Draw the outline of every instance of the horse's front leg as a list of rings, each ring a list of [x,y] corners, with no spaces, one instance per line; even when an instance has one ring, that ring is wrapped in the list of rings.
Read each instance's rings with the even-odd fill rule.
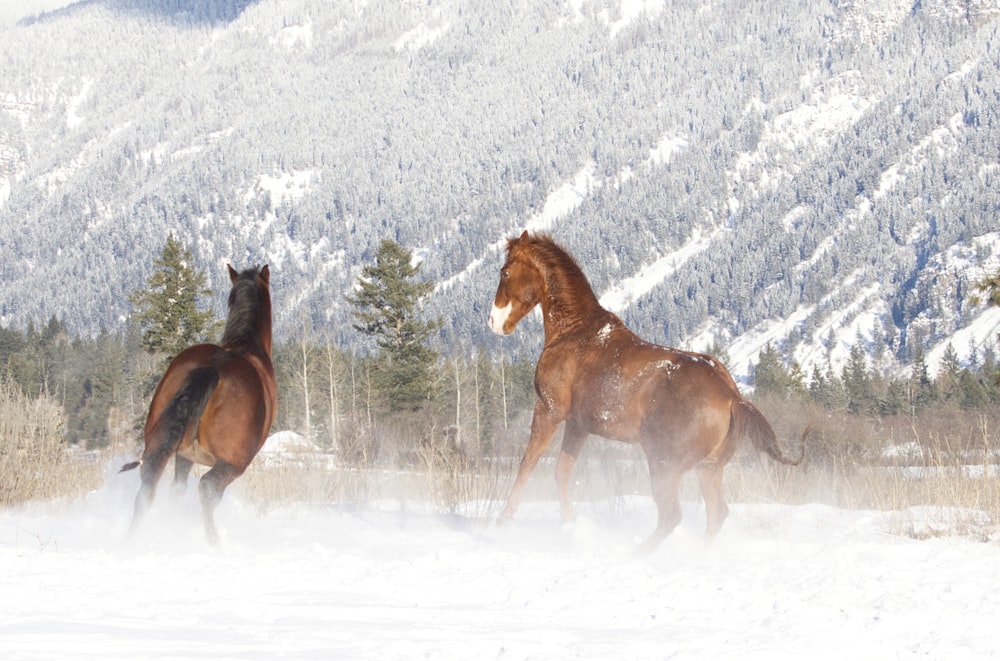
[[[551,411],[550,407],[538,400],[535,405],[532,419],[530,440],[520,463],[519,469],[505,506],[500,516],[501,521],[511,520],[519,507],[523,490],[533,470],[542,454],[547,450],[562,418]]]

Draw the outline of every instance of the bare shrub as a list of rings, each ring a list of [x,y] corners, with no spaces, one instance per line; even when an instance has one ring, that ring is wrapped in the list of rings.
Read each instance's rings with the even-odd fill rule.
[[[815,404],[774,399],[757,402],[776,430],[781,446],[792,455],[805,427],[813,425],[803,466],[780,466],[745,444],[727,468],[724,482],[730,503],[826,504],[833,507],[881,512],[890,533],[919,538],[943,534],[959,534],[978,539],[1000,539],[1000,449],[995,437],[1000,427],[996,413],[938,409],[921,416],[866,417],[828,410]],[[380,499],[427,504],[444,511],[476,519],[494,517],[503,505],[529,437],[530,414],[518,419],[485,444],[476,439],[470,447],[492,447],[489,456],[469,451],[449,428],[424,433],[403,427],[379,433],[383,448],[412,448],[405,452],[385,452],[378,462],[353,462],[343,456],[319,455],[278,463],[256,462],[246,474],[246,491],[262,508],[289,502],[309,502],[361,509]],[[641,447],[592,437],[584,447],[573,473],[573,500],[600,504],[612,518],[624,514],[634,495],[649,496],[648,468]],[[558,434],[529,482],[525,500],[555,500],[554,468],[561,440]],[[700,500],[696,479],[690,475],[682,484],[682,499]]]
[[[727,491],[732,501],[797,503],[814,502],[838,507],[885,512],[890,532],[918,538],[941,534],[960,534],[982,539],[1000,538],[1000,488],[996,434],[996,412],[967,412],[955,406],[937,406],[914,416],[863,417],[842,412],[831,412],[807,403],[765,401],[760,403],[786,447],[794,430],[812,422],[816,427],[808,442],[806,463],[799,467],[775,466],[745,447],[725,475]]]
[[[3,379],[0,383],[0,506],[8,506],[35,500],[78,495],[96,487],[101,479],[99,462],[95,460],[75,460],[66,450],[64,440],[64,419],[62,409],[46,394],[33,399],[27,396],[15,385]]]
[[[321,504],[337,504],[341,506],[360,508],[367,506],[377,497],[378,471],[339,463],[333,455],[317,453],[295,453],[294,455],[271,458],[258,457],[249,467],[238,484],[242,494],[261,511],[267,511],[273,507],[298,503]]]
[[[346,423],[338,432],[338,452],[341,460],[344,465],[360,468],[368,468],[374,465],[379,455],[378,445],[370,429],[356,423]]]
[[[361,460],[354,454],[288,453],[277,456],[261,457],[249,467],[240,483],[241,493],[262,510],[289,503],[307,503],[331,505],[351,509],[362,509],[377,501],[416,502],[430,505],[444,512],[479,519],[495,514],[513,475],[512,459],[505,457],[480,456],[470,451],[468,442],[460,441],[457,429],[428,427],[423,433],[400,425],[383,424],[378,434],[379,444],[383,449],[379,461]],[[481,447],[477,442],[470,447]]]

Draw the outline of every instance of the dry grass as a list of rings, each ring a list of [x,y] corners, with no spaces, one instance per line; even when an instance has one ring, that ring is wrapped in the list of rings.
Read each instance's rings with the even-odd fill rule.
[[[1000,537],[1000,483],[997,465],[963,465],[942,457],[920,466],[864,465],[844,462],[796,467],[780,466],[747,450],[727,468],[725,482],[730,503],[824,504],[839,508],[884,511],[890,532],[917,538],[947,534],[958,534],[989,541]],[[377,501],[433,503],[440,510],[478,519],[493,517],[499,512],[515,475],[519,456],[450,464],[436,459],[406,470],[387,468],[350,469],[322,460],[284,464],[256,463],[244,477],[243,492],[262,508],[298,502],[323,503],[362,509]],[[574,472],[573,494],[576,501],[601,502],[611,516],[621,515],[634,495],[649,496],[648,473],[641,452],[636,447],[594,440],[579,461]],[[553,500],[557,496],[553,476],[554,456],[541,460],[526,489],[525,500]],[[682,498],[695,501],[701,499],[693,474],[684,481]]]
[[[799,468],[778,465],[745,446],[726,469],[725,484],[730,503],[824,504],[839,508],[884,511],[892,532],[917,537],[945,534],[961,534],[983,539],[1000,537],[1000,485],[997,452],[986,418],[979,420],[979,441],[945,435],[931,425],[911,425],[905,434],[878,420],[879,428],[847,415],[827,419],[809,439],[807,461]],[[498,441],[500,456],[475,460],[433,448],[421,448],[405,470],[394,467],[346,468],[329,456],[270,465],[258,461],[245,476],[249,496],[262,507],[295,501],[349,504],[360,508],[378,500],[431,502],[441,510],[486,518],[498,514],[512,482],[528,432],[525,427]],[[628,506],[629,496],[650,494],[645,458],[638,447],[591,437],[573,473],[573,500],[603,503],[614,516]],[[524,492],[524,500],[555,500],[556,490],[553,475],[560,438],[538,464]],[[797,439],[805,425],[776,419],[775,426],[782,439]],[[693,474],[683,482],[682,499],[701,499]],[[903,441],[912,451],[908,456],[887,452]]]
[[[918,538],[954,533],[984,540],[1000,539],[1000,446],[994,435],[1000,426],[990,414],[937,415],[921,420],[872,420],[812,410],[772,412],[767,413],[784,444],[798,437],[807,419],[822,421],[809,441],[806,464],[799,467],[780,466],[744,447],[726,469],[725,484],[730,503],[826,504],[834,507],[884,512],[891,532]],[[526,422],[493,442],[498,455],[476,459],[449,447],[424,446],[408,454],[405,469],[386,457],[379,465],[350,465],[333,455],[306,454],[257,459],[237,483],[239,492],[263,510],[287,504],[311,503],[363,509],[381,500],[430,504],[443,511],[484,520],[497,515],[512,483],[528,433]],[[0,383],[0,507],[31,501],[78,496],[100,486],[104,462],[94,456],[74,457],[63,448],[61,410],[48,397],[30,399],[8,384]],[[592,437],[575,466],[573,489],[574,500],[604,503],[612,516],[623,513],[633,495],[649,495],[648,473],[641,449]],[[560,439],[556,438],[552,448],[537,467],[524,493],[525,500],[555,500],[553,470]],[[682,499],[701,499],[693,475],[683,483]]]
[[[512,460],[498,460],[484,459],[472,461],[458,455],[438,455],[425,451],[418,451],[414,465],[405,468],[385,466],[363,467],[343,465],[332,455],[285,456],[263,461],[255,461],[240,480],[240,488],[245,497],[262,510],[294,503],[333,504],[350,509],[362,509],[381,501],[432,503],[437,509],[474,518],[485,518],[496,513],[508,487],[508,475],[512,475]]]
[[[24,395],[17,386],[0,380],[0,506],[9,506],[35,500],[77,496],[95,488],[101,481],[101,465],[91,456],[76,458],[66,450],[63,438],[63,411],[50,397],[31,398]]]

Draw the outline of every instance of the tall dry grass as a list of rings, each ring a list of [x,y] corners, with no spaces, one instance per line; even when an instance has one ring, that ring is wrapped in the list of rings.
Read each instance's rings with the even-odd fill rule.
[[[333,454],[290,453],[257,458],[241,479],[239,487],[244,495],[262,511],[293,503],[334,504],[341,508],[361,510],[383,501],[429,505],[439,510],[472,518],[486,518],[497,512],[508,487],[508,478],[516,467],[516,458],[491,457],[471,458],[466,454],[429,446],[421,446],[407,456],[406,462],[386,461],[372,465],[343,461]]]
[[[833,413],[814,407],[794,407],[782,414],[772,402],[767,405],[769,417],[780,437],[789,443],[801,430],[794,426],[809,418],[817,427],[808,442],[806,463],[799,467],[779,466],[744,449],[727,472],[727,491],[734,502],[819,503],[847,509],[864,509],[884,512],[892,532],[918,538],[943,534],[961,534],[986,540],[1000,539],[1000,447],[996,412],[969,412],[954,408],[930,410],[919,416],[867,418],[841,413]]]
[[[760,403],[785,447],[792,447],[808,421],[815,424],[802,467],[779,466],[745,446],[726,469],[725,486],[730,503],[824,504],[840,508],[883,512],[891,532],[918,538],[946,534],[961,534],[984,540],[1000,540],[1000,413],[938,410],[913,418],[866,418],[785,402]],[[400,460],[400,455],[364,463],[330,454],[306,454],[258,458],[233,488],[263,510],[289,504],[310,503],[362,510],[380,501],[410,502],[477,519],[488,519],[500,513],[529,434],[527,419],[488,444],[494,451],[487,457],[442,443],[423,443]],[[64,448],[61,409],[49,397],[27,397],[11,384],[0,382],[0,507],[36,500],[74,497],[99,487],[105,470],[103,458],[75,456]],[[573,475],[573,499],[602,503],[610,515],[622,514],[634,495],[649,495],[648,471],[640,448],[592,437],[582,452]],[[560,440],[558,436],[534,472],[523,497],[528,500],[555,500],[554,466]],[[693,474],[682,485],[682,499],[701,499]],[[412,439],[394,439],[398,447],[405,447]]]
[[[76,496],[98,487],[101,480],[101,468],[98,462],[89,460],[77,460],[66,450],[63,431],[63,412],[54,400],[48,396],[28,397],[15,385],[5,380],[0,380],[0,506],[10,506],[30,501]]]
[[[844,462],[798,467],[780,466],[748,450],[728,467],[724,483],[730,503],[823,504],[838,508],[882,511],[891,532],[918,538],[946,534],[961,534],[985,540],[1000,539],[1000,486],[995,465],[971,466],[941,457],[920,466],[863,465]],[[492,518],[499,513],[517,469],[518,457],[510,456],[451,465],[438,462],[411,468],[375,467],[364,469],[347,468],[327,461],[288,464],[256,463],[243,478],[243,493],[263,510],[293,503],[333,504],[345,508],[363,510],[378,502],[418,503],[474,519]],[[596,440],[577,463],[573,478],[573,500],[600,503],[610,516],[624,514],[634,495],[649,496],[648,474],[644,458],[636,448]],[[550,501],[556,498],[553,455],[541,460],[525,492],[525,500]],[[693,474],[682,483],[682,499],[698,502],[701,497]]]

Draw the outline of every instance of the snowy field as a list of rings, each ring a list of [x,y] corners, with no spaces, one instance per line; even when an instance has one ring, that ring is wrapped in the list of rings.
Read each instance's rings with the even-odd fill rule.
[[[705,517],[698,503],[687,503],[683,526],[650,557],[633,558],[634,544],[653,528],[653,503],[641,497],[582,504],[578,523],[561,526],[555,502],[526,503],[516,521],[504,526],[401,502],[380,502],[360,511],[301,505],[261,513],[232,489],[216,513],[223,544],[213,549],[203,539],[194,489],[184,499],[170,501],[165,487],[135,540],[125,540],[137,475],[109,476],[103,488],[78,502],[37,504],[0,514],[0,659],[648,659],[1000,659],[1000,545],[954,536],[916,540],[890,533],[899,528],[890,515],[817,506],[737,505],[716,542],[705,546],[699,535]],[[918,511],[898,515],[919,522]]]

